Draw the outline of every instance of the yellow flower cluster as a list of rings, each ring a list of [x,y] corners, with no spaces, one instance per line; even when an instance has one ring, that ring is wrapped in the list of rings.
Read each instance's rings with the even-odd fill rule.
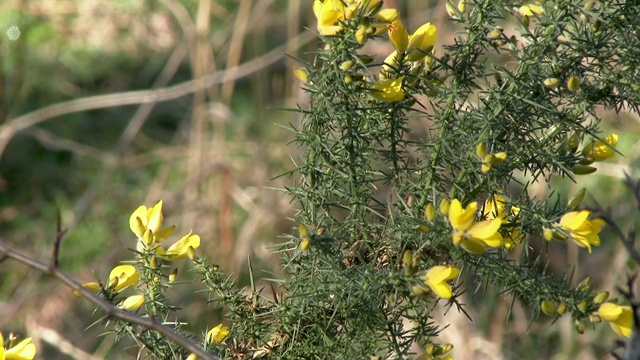
[[[416,360],[453,360],[453,356],[450,353],[453,348],[453,345],[449,343],[447,344],[435,344],[431,343],[426,346],[425,353],[416,358]]]
[[[599,234],[605,225],[605,221],[599,218],[593,219],[589,219],[591,212],[588,210],[572,211],[567,213],[561,218],[559,223],[551,229],[543,229],[544,238],[548,241],[555,240],[563,241],[570,237],[578,246],[588,249],[590,254],[592,250],[592,246],[600,246],[600,241]]]
[[[619,335],[628,338],[630,337],[634,323],[633,310],[631,306],[622,306],[612,302],[606,302],[601,305],[598,311],[598,315],[603,319],[609,322],[613,330]]]
[[[506,160],[508,156],[506,152],[491,153],[487,153],[486,143],[481,142],[477,145],[476,150],[476,154],[482,162],[481,167],[481,171],[484,173],[488,173],[493,167],[502,163]]]
[[[618,141],[618,134],[612,133],[601,140],[593,140],[585,146],[581,151],[582,158],[580,159],[578,164],[571,169],[576,175],[584,175],[593,173],[597,170],[595,167],[589,166],[595,162],[599,162],[604,161],[615,156],[616,152],[615,148]],[[578,145],[578,140],[572,145],[576,147],[571,150],[577,149]]]
[[[174,232],[175,226],[161,228],[163,219],[162,210],[163,202],[160,201],[150,209],[143,205],[137,208],[132,214],[129,221],[131,230],[138,238],[137,250],[142,253],[148,249],[154,250],[159,255],[164,255],[164,258],[171,261],[186,258],[189,253],[189,248],[197,249],[200,245],[200,237],[190,232],[184,236],[165,251],[162,247],[155,245],[163,241]]]
[[[520,229],[516,224],[520,211],[520,208],[513,206],[507,207],[507,199],[501,195],[496,195],[485,200],[482,213],[482,217],[487,220],[497,219],[501,219],[501,228],[505,231],[507,235],[503,237],[503,245],[506,249],[510,249],[521,242],[523,238],[523,234]]]
[[[439,265],[440,266],[435,266],[424,272],[420,276],[422,282],[412,288],[412,293],[415,295],[425,295],[431,292],[443,299],[450,299],[452,296],[452,289],[449,281],[457,278],[460,273],[460,270],[453,266],[449,266]]]
[[[10,344],[8,348],[4,349],[5,342],[4,338],[0,332],[0,360],[31,360],[35,358],[36,352],[36,347],[31,341],[32,338],[26,338],[16,344],[14,344],[18,339],[11,333],[9,340]]]
[[[461,246],[466,250],[472,253],[483,254],[488,247],[497,248],[503,246],[503,238],[499,231],[502,224],[502,219],[498,217],[486,220],[474,221],[478,212],[478,205],[476,201],[469,204],[464,209],[461,203],[458,199],[454,199],[451,203],[448,210],[448,218],[453,230],[453,244],[457,246]]]

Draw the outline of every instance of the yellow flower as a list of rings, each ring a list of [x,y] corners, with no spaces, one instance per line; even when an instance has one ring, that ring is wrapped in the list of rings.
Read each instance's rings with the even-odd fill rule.
[[[451,203],[448,213],[449,221],[454,229],[453,238],[453,242],[456,246],[460,245],[466,250],[472,253],[480,254],[484,252],[487,247],[499,248],[503,242],[502,236],[498,231],[502,222],[499,218],[481,221],[474,223],[475,216],[477,211],[477,202],[472,202],[464,209],[459,200],[454,199]]]
[[[112,287],[115,292],[119,292],[130,286],[134,286],[138,283],[140,276],[135,267],[131,265],[119,265],[114,268],[110,273],[109,278],[109,286]]]
[[[228,335],[230,331],[230,329],[222,324],[220,324],[208,331],[206,337],[208,342],[212,342],[219,343],[223,341]]]
[[[200,239],[199,235],[192,235],[192,230],[189,233],[185,235],[168,249],[165,254],[169,260],[176,260],[184,258],[188,256],[189,248],[197,249],[200,245]]]
[[[391,23],[396,20],[399,16],[399,13],[397,9],[396,9],[388,8],[390,9],[385,9],[380,11],[377,15],[377,21],[384,23]]]
[[[118,306],[121,308],[128,311],[134,311],[140,308],[145,302],[145,300],[144,295],[133,295],[128,297]]]
[[[582,150],[582,154],[587,157],[594,159],[596,161],[603,161],[612,157],[616,154],[614,149],[617,144],[618,140],[618,135],[615,133],[613,133],[603,139],[604,141],[597,140],[593,141],[589,144]]]
[[[197,360],[198,358],[196,354],[192,353],[187,357],[187,359],[185,360]]]
[[[416,360],[453,360],[452,354],[449,354],[453,348],[453,344],[435,344],[431,343],[426,346],[425,353],[418,357]]]
[[[435,266],[427,271],[424,282],[435,294],[444,299],[451,299],[452,294],[451,286],[446,282],[455,278],[459,275],[460,270],[452,266]]]
[[[540,14],[544,13],[544,8],[538,5],[532,4],[528,4],[520,7],[518,11],[524,16],[534,16],[534,14],[540,15]]]
[[[134,234],[138,237],[139,241],[148,247],[153,242],[160,242],[167,238],[172,233],[175,228],[175,226],[166,227],[161,229],[163,218],[162,210],[163,202],[160,201],[150,209],[143,205],[137,208],[131,215],[129,220],[130,228]]]
[[[82,286],[83,287],[95,293],[97,293],[101,290],[102,286],[102,284],[98,282],[86,282],[88,283],[83,283]],[[79,291],[75,290],[74,291],[74,295],[79,296],[81,295]]]
[[[395,102],[400,101],[404,99],[405,93],[402,87],[404,76],[402,76],[396,79],[390,79],[382,80],[376,83],[372,87],[372,95],[379,100],[386,102]]]
[[[600,246],[600,241],[599,234],[602,230],[605,224],[604,220],[600,219],[589,220],[590,211],[586,210],[581,211],[573,211],[566,214],[560,219],[560,226],[572,239],[577,245],[588,249],[589,253],[591,253],[591,246]]]
[[[345,8],[340,0],[324,0],[326,1],[315,0],[313,6],[313,10],[318,22],[318,31],[325,36],[334,36],[342,30],[342,26],[335,24],[345,19]]]
[[[601,305],[598,311],[601,318],[608,321],[613,330],[619,335],[628,338],[630,337],[634,323],[633,310],[631,306],[623,306],[610,302],[606,302]]]
[[[36,347],[31,341],[32,338],[26,338],[19,343],[7,349],[4,348],[4,338],[0,332],[0,360],[31,360],[35,358],[36,352]]]
[[[512,221],[517,217],[520,211],[519,207],[511,206],[508,212],[505,209],[507,202],[505,198],[501,195],[496,195],[485,200],[482,213],[482,217],[487,220],[496,219],[500,219],[502,224],[502,228],[506,228],[509,232],[509,236],[503,238],[505,248],[510,249],[514,244],[518,244],[522,240],[523,236],[517,226],[513,225]]]
[[[436,41],[437,37],[437,30],[435,26],[428,22],[418,28],[409,38],[409,43],[406,50],[410,61],[418,61],[424,58],[427,54],[431,52]]]
[[[389,37],[391,42],[397,51],[400,53],[404,52],[407,48],[409,41],[409,37],[406,29],[403,24],[400,20],[397,19],[387,26]]]

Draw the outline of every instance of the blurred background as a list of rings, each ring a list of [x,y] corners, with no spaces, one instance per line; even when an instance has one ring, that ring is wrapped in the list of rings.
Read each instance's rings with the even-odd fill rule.
[[[50,258],[58,211],[67,232],[61,247],[60,265],[82,282],[103,279],[117,262],[132,259],[136,240],[128,225],[129,216],[140,204],[150,206],[164,199],[165,224],[176,224],[175,240],[192,229],[203,238],[200,252],[237,277],[241,286],[247,285],[247,260],[250,256],[256,278],[282,277],[278,256],[269,247],[293,231],[295,206],[283,190],[296,179],[277,176],[293,168],[302,150],[288,144],[293,134],[285,128],[300,121],[298,113],[290,111],[306,101],[294,72],[296,57],[311,60],[318,43],[313,32],[316,26],[309,1],[259,0],[7,0],[0,2],[0,240],[47,262]],[[114,344],[100,323],[90,326],[99,318],[89,303],[73,296],[67,288],[10,260],[0,264],[0,329],[34,337],[41,359],[112,359],[135,355],[126,342]],[[548,318],[530,323],[530,312],[515,305],[508,315],[512,301],[488,294],[468,299],[472,321],[450,311],[443,323],[452,323],[441,336],[456,345],[455,358],[520,359],[602,359],[614,339],[607,325],[577,335],[568,316],[551,326]],[[611,205],[624,230],[639,223],[630,191],[621,184],[624,171],[638,178],[640,126],[637,116],[603,111],[603,130],[621,133],[618,149],[625,155],[599,165],[599,171],[575,184],[569,179],[555,179],[550,186],[564,198],[584,187],[604,206]],[[602,234],[603,245],[588,256],[572,244],[552,244],[547,254],[550,270],[574,272],[574,283],[591,274],[595,288],[614,291],[614,285],[624,283],[628,259],[620,243],[609,233]],[[439,29],[438,52],[458,35],[441,1],[385,1],[385,7],[398,7],[410,31],[429,20]],[[187,309],[181,314],[196,333],[221,321],[221,312],[206,307],[206,294],[196,293],[187,285],[180,285],[172,294],[175,304]],[[387,41],[378,41],[366,50],[382,58],[391,51]],[[532,184],[532,195],[541,198],[551,196],[548,183]],[[190,277],[186,267],[179,273],[184,280]],[[500,23],[508,34],[514,27]]]

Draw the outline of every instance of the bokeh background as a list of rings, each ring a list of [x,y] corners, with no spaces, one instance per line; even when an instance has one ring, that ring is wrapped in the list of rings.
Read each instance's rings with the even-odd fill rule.
[[[296,179],[280,175],[293,168],[301,150],[289,144],[293,134],[286,128],[301,121],[298,113],[289,110],[307,102],[294,75],[295,58],[311,59],[318,45],[310,1],[257,0],[7,0],[0,2],[0,240],[43,260],[50,259],[58,211],[66,231],[61,250],[61,266],[81,281],[103,280],[114,265],[133,256],[127,249],[135,246],[135,237],[128,228],[129,215],[137,206],[164,200],[165,224],[176,224],[178,236],[192,229],[204,239],[199,251],[239,278],[240,287],[247,284],[249,256],[257,279],[282,277],[278,256],[270,247],[296,226],[290,219],[296,207],[283,189]],[[570,318],[531,320],[531,309],[521,308],[517,300],[502,298],[490,288],[465,294],[472,321],[452,310],[437,321],[449,325],[441,339],[455,344],[455,359],[603,359],[614,338],[607,324],[578,335]],[[135,356],[135,350],[107,335],[89,303],[73,296],[65,286],[9,260],[0,263],[0,329],[33,336],[42,359],[112,359]],[[637,115],[602,111],[604,130],[620,133],[619,156],[601,165],[595,175],[530,184],[531,197],[557,196],[562,200],[586,186],[590,195],[585,202],[611,206],[623,229],[640,225],[631,192],[622,185],[623,173],[639,178],[640,124]],[[589,255],[572,244],[537,244],[549,271],[574,273],[574,285],[590,274],[595,288],[615,292],[615,285],[623,284],[633,267],[619,241],[605,231],[602,246]],[[385,1],[385,7],[398,7],[409,30],[429,20],[439,28],[438,52],[460,35],[445,13],[444,1]],[[222,320],[220,310],[206,307],[206,294],[196,292],[194,286],[184,283],[171,292],[174,303],[186,309],[179,314],[196,334]],[[390,50],[388,42],[379,41],[366,50],[383,58]],[[188,267],[181,268],[179,278],[189,279]],[[513,32],[513,24],[503,23],[506,33]]]

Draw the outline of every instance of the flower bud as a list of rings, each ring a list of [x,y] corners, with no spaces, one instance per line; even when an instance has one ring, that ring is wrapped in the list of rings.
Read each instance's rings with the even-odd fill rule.
[[[302,68],[296,68],[294,71],[294,73],[298,79],[305,83],[308,83],[308,75],[306,71]]]
[[[589,321],[592,323],[598,323],[602,322],[602,320],[600,316],[596,314],[591,314],[589,317]]]
[[[447,199],[442,199],[439,205],[439,210],[440,212],[443,216],[447,216],[449,211],[450,203]]]
[[[308,229],[304,224],[299,224],[298,230],[299,232],[300,237],[303,239],[309,238]]]
[[[430,203],[428,203],[425,208],[425,212],[424,214],[426,219],[431,222],[432,221],[434,220],[437,214],[434,205]]]
[[[580,80],[577,76],[573,75],[568,79],[567,83],[567,87],[569,90],[574,92],[578,90],[580,86]]]
[[[402,257],[403,264],[404,270],[405,275],[408,276],[412,275],[413,271],[413,266],[412,262],[413,258],[413,254],[411,250],[405,250]]]
[[[543,228],[543,236],[546,241],[549,241],[553,240],[553,229],[545,228]]]
[[[543,300],[540,305],[540,308],[543,313],[549,316],[555,316],[557,312],[557,306],[551,302],[546,300]]]
[[[311,240],[308,238],[306,238],[302,240],[300,244],[300,247],[303,252],[306,252],[309,248],[311,244]]]
[[[592,280],[590,276],[588,276],[580,282],[576,287],[576,290],[586,292],[590,290],[592,285]]]
[[[361,26],[360,25],[358,29],[356,32],[355,37],[358,44],[363,45],[366,40],[367,35],[366,30],[367,32],[367,27]]]
[[[189,259],[194,260],[196,259],[196,254],[195,249],[191,246],[189,246],[187,250],[187,255]]]
[[[597,305],[599,305],[605,302],[609,297],[609,292],[605,291],[601,291],[597,293],[596,293],[593,299],[593,303]]]
[[[563,303],[561,303],[557,308],[557,314],[559,315],[563,315],[567,310],[567,304]]]
[[[475,152],[478,157],[482,159],[483,158],[486,156],[487,152],[486,144],[483,141],[476,146]]]
[[[588,303],[586,299],[584,299],[579,302],[581,303],[578,303],[577,307],[580,311],[585,312],[588,308]]]
[[[570,210],[575,210],[581,203],[586,193],[586,190],[587,189],[583,188],[577,192],[568,202],[566,207]]]
[[[342,62],[342,63],[339,67],[342,71],[346,71],[352,68],[355,63],[353,60],[349,60]]]
[[[591,174],[597,171],[597,168],[591,167],[592,166],[581,165],[577,165],[573,167],[572,166],[571,170],[574,174],[579,175],[584,175]]]
[[[153,256],[150,261],[150,266],[155,269],[156,268],[158,267],[158,261],[156,256]]]
[[[377,20],[380,22],[387,23],[391,23],[396,20],[399,16],[399,13],[397,9],[393,9],[389,8],[390,9],[384,9],[380,11],[377,15]]]
[[[576,330],[579,334],[583,334],[584,332],[584,327],[583,323],[579,320],[576,319],[574,323],[574,326]]]
[[[581,165],[592,165],[595,160],[594,158],[587,156],[586,156],[579,159],[578,164]]]
[[[572,151],[576,151],[578,147],[580,141],[576,134],[571,134],[567,139],[567,140],[566,144],[568,149]]]
[[[466,12],[466,0],[459,0],[457,8],[460,13],[463,14]]]
[[[583,8],[585,11],[589,11],[593,9],[595,7],[596,3],[596,1],[590,1],[584,5]]]
[[[430,227],[426,225],[422,224],[420,226],[419,224],[418,231],[420,231],[422,233],[428,233],[430,231]]]
[[[325,234],[326,232],[326,227],[324,226],[319,226],[316,230],[316,235],[321,236]]]
[[[557,88],[560,83],[560,79],[556,78],[548,78],[543,81],[543,85],[548,88]]]
[[[176,269],[175,267],[171,272],[169,276],[169,282],[173,283],[174,282],[175,282],[177,277],[178,271],[177,267]]]

